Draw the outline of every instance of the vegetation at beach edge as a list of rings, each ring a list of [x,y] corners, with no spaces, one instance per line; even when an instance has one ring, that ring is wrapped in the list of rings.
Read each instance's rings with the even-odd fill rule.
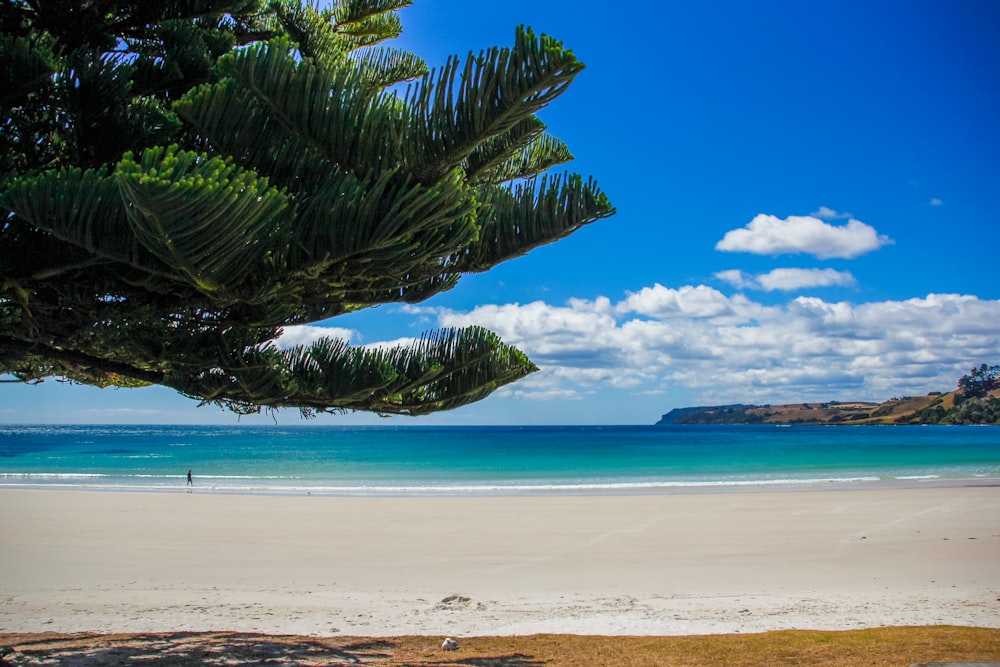
[[[124,655],[153,664],[169,664],[176,667],[194,667],[216,657],[235,667],[277,660],[285,664],[356,664],[419,667],[669,667],[675,665],[689,667],[758,667],[762,665],[809,665],[813,667],[897,667],[901,665],[952,662],[974,663],[1000,660],[1000,629],[946,626],[913,626],[834,631],[789,630],[761,633],[690,636],[621,636],[543,635],[459,638],[459,649],[447,652],[441,651],[441,637],[411,636],[378,638],[273,636],[225,632],[188,632],[172,634],[124,634],[116,635],[0,634],[0,645],[10,648],[9,658],[32,659],[31,665],[57,660],[85,667],[114,664]]]
[[[678,424],[816,424],[889,425],[893,424],[962,425],[1000,425],[1000,365],[988,365],[984,363],[958,379],[957,389],[949,392],[932,392],[926,396],[912,397],[897,397],[881,403],[858,401],[837,401],[772,405],[749,405],[741,404],[679,408],[663,415],[657,425]]]
[[[179,0],[139,3],[123,0],[44,2],[8,0],[0,11],[0,105],[0,382],[36,383],[51,378],[103,387],[167,386],[193,399],[245,414],[291,406],[304,414],[347,411],[419,415],[466,405],[537,370],[526,355],[480,327],[441,329],[393,347],[360,347],[332,337],[282,350],[275,342],[284,327],[314,323],[381,304],[419,302],[455,286],[463,275],[480,273],[613,214],[614,208],[591,178],[549,171],[574,157],[536,115],[565,91],[584,66],[560,41],[522,26],[513,30],[513,45],[454,57],[432,70],[416,55],[391,46],[402,30],[398,11],[412,0],[339,0],[318,4],[296,0]]]

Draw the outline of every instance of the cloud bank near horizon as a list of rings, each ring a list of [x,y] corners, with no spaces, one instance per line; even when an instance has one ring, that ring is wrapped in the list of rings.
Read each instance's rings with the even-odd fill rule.
[[[592,300],[572,299],[561,307],[543,302],[480,305],[468,311],[416,306],[404,307],[405,312],[435,316],[440,327],[485,326],[527,353],[542,370],[499,393],[506,396],[534,400],[583,398],[609,386],[641,394],[660,393],[679,388],[687,389],[701,403],[739,402],[779,403],[803,400],[887,399],[896,394],[921,395],[930,391],[951,389],[960,375],[981,362],[996,363],[1000,345],[1000,302],[960,294],[930,294],[922,298],[868,303],[832,302],[802,295],[779,305],[766,305],[739,294],[728,296],[706,285],[670,288],[657,284],[626,295],[617,303],[604,296]]]
[[[314,325],[291,325],[284,327],[276,342],[279,348],[286,349],[299,345],[308,346],[325,337],[344,340],[350,342],[359,338],[358,332],[352,329]]]
[[[823,269],[779,268],[763,274],[751,275],[738,269],[716,272],[715,277],[739,289],[749,289],[767,291],[794,291],[802,289],[837,286],[844,287],[853,287],[858,283],[851,273],[828,268]]]

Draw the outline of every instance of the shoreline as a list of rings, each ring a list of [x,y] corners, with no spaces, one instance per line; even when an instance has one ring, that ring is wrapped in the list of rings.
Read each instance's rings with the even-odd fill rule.
[[[841,630],[888,625],[958,625],[1000,628],[1000,487],[991,484],[952,486],[696,493],[426,497],[365,497],[160,493],[0,489],[0,530],[5,537],[0,554],[0,632],[155,632],[211,630],[326,636],[593,634],[597,635],[688,635],[799,629]]]
[[[1000,487],[1000,477],[986,476],[966,477],[949,477],[937,475],[918,475],[903,477],[862,476],[858,477],[721,481],[678,481],[531,485],[519,484],[501,485],[497,484],[434,486],[298,486],[242,487],[214,484],[200,476],[192,487],[186,486],[182,477],[176,485],[109,484],[61,484],[0,482],[0,493],[11,491],[174,494],[179,492],[231,496],[359,498],[407,498],[542,497],[559,496],[582,497],[664,495],[709,495],[718,494],[804,492]],[[31,474],[5,473],[1,477],[13,478]]]

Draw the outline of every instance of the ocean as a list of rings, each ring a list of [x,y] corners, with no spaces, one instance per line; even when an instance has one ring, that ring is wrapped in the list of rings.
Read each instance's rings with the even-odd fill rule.
[[[0,425],[0,489],[11,488],[185,492],[188,469],[193,472],[193,491],[211,493],[395,496],[630,493],[670,493],[756,489],[842,488],[854,486],[1000,483],[1000,428],[944,426],[590,426],[456,427],[392,426],[381,427],[277,426]]]

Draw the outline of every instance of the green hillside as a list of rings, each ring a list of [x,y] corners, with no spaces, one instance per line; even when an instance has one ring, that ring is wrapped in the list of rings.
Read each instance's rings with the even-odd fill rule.
[[[754,405],[740,404],[678,408],[663,415],[656,425],[687,424],[843,424],[852,425],[875,424],[987,424],[1000,425],[1000,366],[989,367],[984,364],[959,380],[960,389],[946,393],[933,392],[925,396],[894,398],[881,403],[855,401],[849,402],[800,403],[777,405]]]

